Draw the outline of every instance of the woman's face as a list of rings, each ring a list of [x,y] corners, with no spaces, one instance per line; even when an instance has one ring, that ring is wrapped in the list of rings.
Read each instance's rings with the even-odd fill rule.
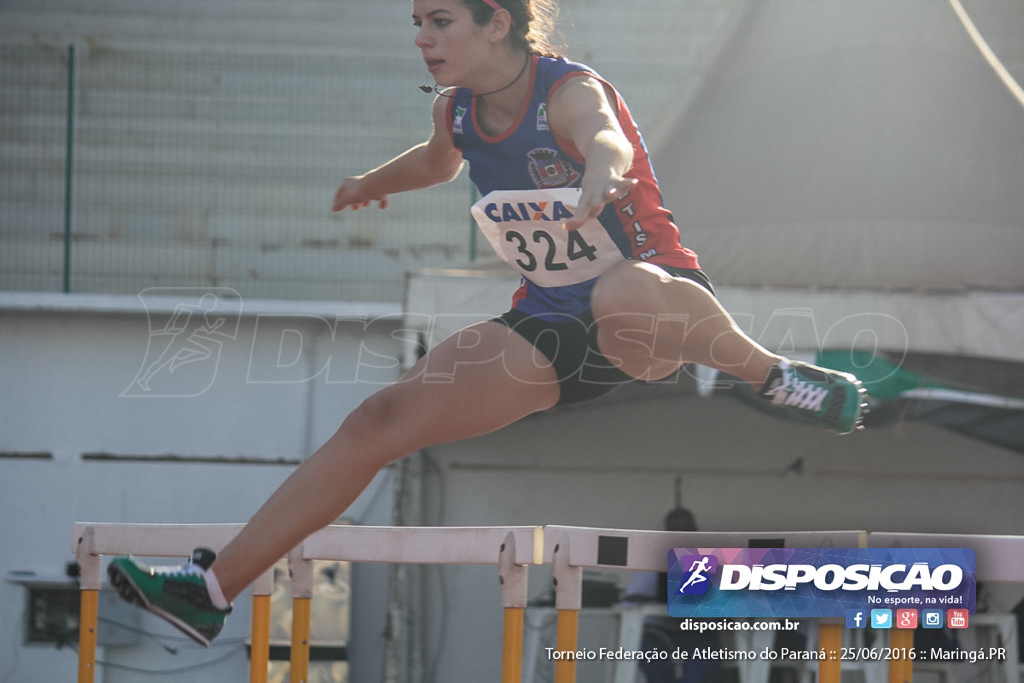
[[[470,11],[460,0],[413,0],[413,21],[418,30],[415,39],[416,46],[420,49],[428,70],[437,84],[444,86],[458,85],[472,87],[481,83],[480,79],[486,74],[486,62],[492,44],[488,37],[487,27],[477,26]]]

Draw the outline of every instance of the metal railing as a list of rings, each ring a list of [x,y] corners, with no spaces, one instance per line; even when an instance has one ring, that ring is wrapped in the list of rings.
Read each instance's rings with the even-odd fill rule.
[[[227,286],[253,298],[401,301],[406,272],[466,264],[476,255],[467,233],[470,186],[465,175],[445,186],[393,198],[387,211],[330,212],[331,198],[341,179],[376,166],[430,135],[429,100],[415,93],[420,65],[412,51],[408,56],[244,53],[72,45],[62,50],[43,46],[0,45],[0,290],[133,294],[153,286]]]

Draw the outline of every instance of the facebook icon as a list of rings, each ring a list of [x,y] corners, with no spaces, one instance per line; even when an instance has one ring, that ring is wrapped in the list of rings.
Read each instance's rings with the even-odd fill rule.
[[[846,609],[846,628],[858,629],[862,629],[866,628],[867,619],[865,610],[861,609]]]

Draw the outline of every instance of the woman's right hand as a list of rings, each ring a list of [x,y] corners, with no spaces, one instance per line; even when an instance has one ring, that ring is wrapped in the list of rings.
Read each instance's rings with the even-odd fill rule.
[[[375,195],[366,192],[364,177],[350,177],[345,180],[335,193],[332,207],[332,211],[339,211],[349,208],[353,210],[369,206],[371,202],[377,201],[380,209],[385,209],[388,204],[388,194],[382,194]]]

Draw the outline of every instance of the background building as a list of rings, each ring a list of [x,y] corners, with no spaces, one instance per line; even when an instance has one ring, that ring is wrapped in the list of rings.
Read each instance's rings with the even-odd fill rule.
[[[57,631],[46,644],[25,644],[30,606],[24,576],[53,581],[65,572],[74,521],[180,523],[239,522],[375,388],[396,378],[422,345],[472,320],[502,311],[516,282],[478,246],[468,223],[471,188],[464,176],[442,188],[395,198],[390,209],[331,215],[328,203],[338,183],[424,138],[430,99],[417,91],[426,76],[412,41],[408,3],[313,0],[173,3],[4,0],[0,10],[0,486],[0,682],[66,680],[76,659]],[[726,381],[695,370],[658,386],[624,388],[594,403],[534,416],[497,434],[430,449],[384,471],[345,517],[355,524],[659,526],[681,476],[683,500],[707,530],[854,529],[1024,535],[1024,345],[1024,106],[983,58],[951,5],[928,0],[564,2],[562,26],[570,55],[591,64],[620,88],[642,125],[670,208],[730,309],[755,337],[778,351],[857,365],[877,400],[872,429],[841,439],[751,408]],[[352,568],[349,681],[380,681],[384,655],[399,657],[402,681],[479,681],[497,678],[501,619],[493,572],[483,568],[410,568],[399,578],[385,566]],[[248,606],[242,599],[219,645],[207,651],[174,641],[175,632],[147,615],[115,610],[101,658],[106,683],[148,680],[146,672],[176,670],[195,682],[243,679]],[[1016,0],[966,1],[966,10],[1012,77],[1024,81],[1024,11]],[[1006,613],[1020,602],[1024,586],[985,586],[987,608]],[[394,580],[406,628],[398,643],[386,638],[389,586]],[[541,602],[550,590],[544,568],[531,569],[531,593]],[[584,638],[609,638],[608,624],[584,617]],[[967,665],[957,680],[989,675]],[[581,668],[581,677],[598,681],[603,672]]]

